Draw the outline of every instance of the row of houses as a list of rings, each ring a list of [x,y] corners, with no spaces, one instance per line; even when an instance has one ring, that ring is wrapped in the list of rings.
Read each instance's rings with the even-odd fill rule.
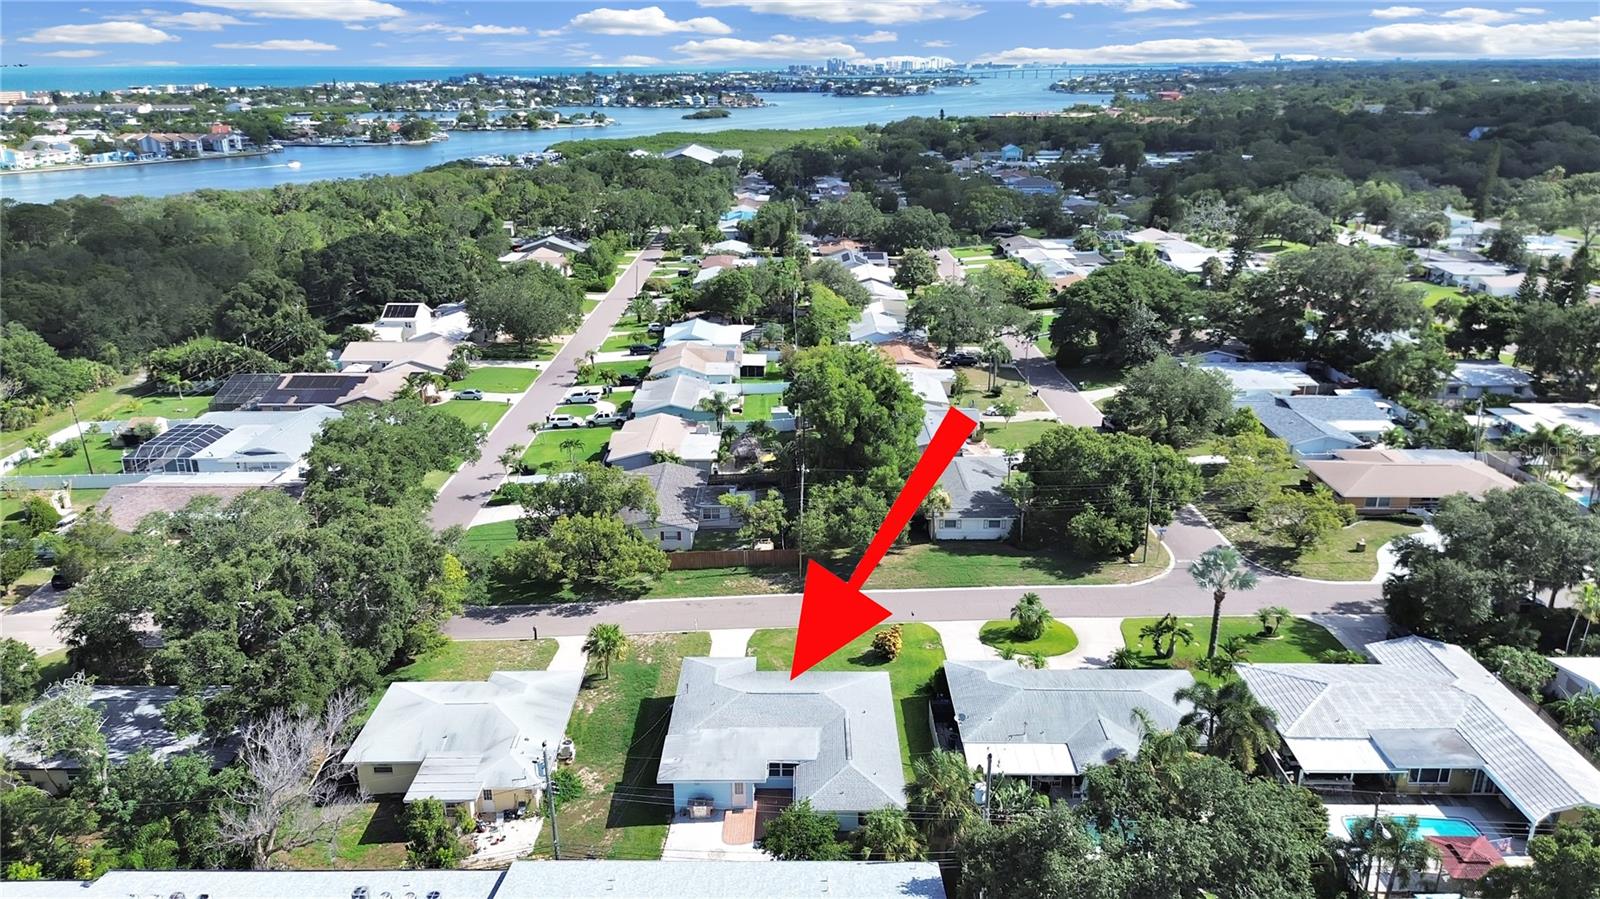
[[[249,139],[225,125],[215,124],[205,133],[137,133],[96,137],[116,144],[113,149],[87,153],[69,136],[41,136],[28,139],[16,148],[0,146],[0,169],[30,169],[56,165],[125,162],[211,154],[229,154],[241,152],[250,147]]]

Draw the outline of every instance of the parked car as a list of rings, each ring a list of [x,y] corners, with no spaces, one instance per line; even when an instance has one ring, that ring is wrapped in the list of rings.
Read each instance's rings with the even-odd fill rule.
[[[941,367],[951,367],[974,366],[979,365],[981,361],[979,357],[973,353],[961,351],[947,354],[941,357],[940,363]]]
[[[588,419],[584,416],[577,416],[565,413],[552,413],[546,416],[545,427],[552,429],[583,427]]]
[[[589,427],[607,426],[620,427],[631,415],[613,409],[609,410],[602,409],[589,416],[587,423]]]
[[[656,352],[656,346],[653,344],[640,343],[638,344],[633,344],[628,347],[628,354],[638,356],[651,355]]]
[[[75,583],[65,575],[58,572],[52,574],[50,585],[52,589],[58,592],[63,592],[72,589]]]
[[[591,404],[597,402],[611,392],[612,387],[600,385],[593,385],[570,388],[563,399],[563,404]]]
[[[636,374],[625,374],[620,376],[619,382],[619,386],[629,387],[633,387],[637,386],[643,382],[643,377]]]
[[[463,400],[482,400],[484,397],[483,391],[479,389],[468,389],[456,392],[455,398]]]
[[[654,335],[659,335],[664,334],[665,326],[662,322],[651,322],[646,329],[647,333]]]

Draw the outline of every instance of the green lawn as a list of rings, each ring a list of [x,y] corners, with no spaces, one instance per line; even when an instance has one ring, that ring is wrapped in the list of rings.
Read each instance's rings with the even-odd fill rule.
[[[554,639],[535,640],[448,640],[406,665],[396,669],[386,676],[387,681],[485,681],[492,672],[504,670],[545,670],[558,649]]]
[[[774,407],[783,405],[783,398],[781,394],[755,394],[742,396],[742,411],[732,416],[733,420],[747,421],[758,420],[769,421],[772,417],[772,411]]]
[[[513,343],[498,343],[480,347],[481,358],[499,361],[551,361],[563,345],[556,342],[544,341],[523,346]]]
[[[613,371],[620,375],[636,375],[642,378],[649,373],[649,362],[632,361],[596,362],[592,368],[599,370],[606,370]]]
[[[1466,294],[1461,288],[1421,282],[1414,282],[1423,287],[1422,302],[1425,307],[1431,308],[1447,297],[1465,298]]]
[[[934,675],[944,662],[945,654],[937,632],[925,623],[902,622],[902,650],[898,658],[890,662],[871,648],[872,631],[864,634],[818,664],[815,671],[883,671],[889,674],[900,740],[901,755],[909,779],[911,759],[930,753],[935,748],[929,726],[928,701]],[[793,657],[795,629],[760,629],[751,636],[746,653],[755,655],[759,669],[789,671]]]
[[[539,431],[527,446],[522,458],[523,470],[532,473],[559,471],[570,467],[574,457],[579,461],[599,461],[603,450],[614,432],[613,428],[605,427],[590,428],[574,428]],[[580,446],[570,452],[561,446],[569,440],[577,440]],[[592,407],[584,407],[589,411],[582,414],[594,411]]]
[[[1021,421],[1008,424],[1000,423],[986,423],[981,426],[983,438],[990,446],[1005,450],[1023,450],[1052,428],[1060,426],[1058,422],[1044,421]]]
[[[455,470],[434,470],[427,473],[423,478],[422,485],[431,492],[436,495],[453,474]]]
[[[1393,539],[1418,532],[1422,522],[1410,516],[1399,516],[1393,519],[1362,520],[1333,532],[1302,550],[1297,550],[1286,541],[1257,529],[1253,522],[1230,520],[1209,507],[1205,513],[1233,543],[1252,560],[1278,571],[1314,579],[1342,581],[1367,581],[1377,575],[1377,556],[1379,547]],[[1364,539],[1368,542],[1364,551],[1357,549],[1357,542]]]
[[[288,853],[284,860],[288,868],[302,870],[391,870],[405,867],[407,839],[403,824],[404,803],[397,797],[377,802],[368,802],[342,823],[331,848],[324,842],[300,848]]]
[[[517,540],[516,521],[503,521],[474,526],[467,530],[462,539],[462,546],[467,547],[479,547],[491,553],[497,554]]]
[[[539,372],[531,368],[497,366],[472,368],[466,378],[451,385],[451,389],[456,390],[476,389],[496,393],[520,393],[526,391],[538,376]]]
[[[1057,316],[1055,312],[1047,312],[1040,315],[1042,329],[1040,338],[1035,342],[1035,346],[1044,357],[1054,357],[1053,344],[1050,338],[1050,327]]]
[[[492,428],[511,408],[511,404],[484,400],[450,400],[438,405],[439,409],[459,419],[469,426],[476,427],[482,425],[487,425]]]
[[[1259,243],[1254,247],[1254,251],[1272,254],[1288,251],[1302,251],[1310,248],[1307,244],[1279,239]]]
[[[1056,620],[1049,621],[1042,633],[1037,639],[1022,641],[1014,640],[1011,632],[1016,623],[1009,619],[987,621],[980,630],[980,641],[999,650],[1009,649],[1018,655],[1029,655],[1036,652],[1046,657],[1062,655],[1070,652],[1078,646],[1078,640],[1071,628]]]
[[[54,448],[43,458],[32,459],[18,464],[10,473],[19,476],[31,476],[85,474],[91,473],[102,474],[120,473],[123,449],[111,446],[111,434],[89,434],[84,441],[74,440]],[[64,458],[58,455],[61,446],[71,447],[71,455]],[[86,441],[89,449],[89,459],[84,458],[83,446]]]
[[[952,248],[951,253],[959,260],[966,260],[985,257],[993,257],[995,248],[985,245],[969,246]]]
[[[63,648],[38,656],[36,661],[39,678],[37,687],[42,689],[66,678],[72,674],[72,667],[68,659],[67,649]]]
[[[586,317],[596,309],[603,302],[599,299],[593,299],[585,298],[582,302],[582,315]]]
[[[579,695],[567,730],[576,747],[575,769],[588,788],[585,797],[562,805],[557,818],[564,846],[573,856],[627,859],[658,859],[674,809],[671,789],[656,785],[657,768],[681,665],[681,659],[710,653],[710,635],[699,633],[630,636],[627,655],[612,666],[609,676],[591,675]],[[548,857],[550,828],[545,827],[535,855]]]
[[[1014,368],[999,367],[994,381],[999,395],[991,394],[988,389],[990,381],[988,369],[984,367],[960,367],[955,370],[966,375],[970,389],[951,397],[952,403],[963,408],[977,408],[980,412],[985,408],[1002,400],[1008,400],[1016,404],[1019,411],[1048,411],[1047,407],[1042,400],[1031,394],[1029,385]]]
[[[1069,378],[1078,389],[1084,391],[1101,389],[1118,385],[1122,382],[1122,374],[1114,369],[1102,366],[1074,366],[1060,369],[1065,376]]]
[[[608,336],[601,345],[597,348],[597,352],[620,352],[628,349],[631,345],[641,343],[655,343],[655,338],[649,334],[642,328],[628,330],[623,333]]]
[[[1219,648],[1232,636],[1244,636],[1249,642],[1249,650],[1244,660],[1252,662],[1316,662],[1320,653],[1346,649],[1326,628],[1301,618],[1289,618],[1281,624],[1275,636],[1262,637],[1260,620],[1252,616],[1223,616],[1218,637]],[[1136,652],[1135,668],[1191,668],[1195,661],[1204,658],[1209,638],[1210,617],[1189,617],[1180,619],[1193,633],[1193,643],[1186,645],[1180,640],[1173,658],[1166,660],[1156,658],[1150,642],[1139,637],[1140,629],[1154,622],[1156,617],[1125,618],[1120,626],[1125,645]],[[1271,598],[1253,594],[1233,594],[1226,601],[1240,609],[1270,604]],[[1193,671],[1197,679],[1210,679],[1204,672]]]

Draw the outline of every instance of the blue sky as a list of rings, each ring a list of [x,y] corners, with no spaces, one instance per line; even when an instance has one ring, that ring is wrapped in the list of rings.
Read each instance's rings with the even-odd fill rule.
[[[946,57],[956,61],[1104,63],[1174,61],[1235,61],[1272,57],[1387,58],[1600,58],[1600,7],[1588,2],[1436,3],[1293,2],[1182,0],[709,0],[669,2],[404,2],[400,0],[201,0],[99,3],[7,1],[0,29],[0,60],[41,65],[262,65],[633,66],[777,66],[836,57],[864,61],[897,57]]]

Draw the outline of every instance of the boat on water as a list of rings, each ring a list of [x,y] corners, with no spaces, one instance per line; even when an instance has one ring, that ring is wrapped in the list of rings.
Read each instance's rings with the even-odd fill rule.
[[[286,163],[285,162],[285,166],[291,169],[297,169],[301,168],[302,164],[301,160],[293,160]]]

